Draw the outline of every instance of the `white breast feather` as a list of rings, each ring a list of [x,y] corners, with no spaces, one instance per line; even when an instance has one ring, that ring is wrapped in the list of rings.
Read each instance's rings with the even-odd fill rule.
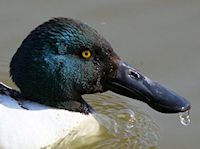
[[[36,149],[50,145],[56,142],[60,139],[64,138],[68,141],[77,137],[88,135],[93,135],[98,134],[99,130],[99,124],[91,114],[87,115],[76,112],[72,112],[65,110],[61,110],[55,109],[36,103],[27,101],[22,104],[30,110],[27,110],[21,107],[18,102],[10,97],[6,96],[0,96],[0,149]]]

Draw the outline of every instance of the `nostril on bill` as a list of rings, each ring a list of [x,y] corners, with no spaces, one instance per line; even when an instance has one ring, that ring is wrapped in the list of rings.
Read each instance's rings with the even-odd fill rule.
[[[136,71],[132,69],[129,69],[129,76],[134,79],[140,79],[140,74]]]

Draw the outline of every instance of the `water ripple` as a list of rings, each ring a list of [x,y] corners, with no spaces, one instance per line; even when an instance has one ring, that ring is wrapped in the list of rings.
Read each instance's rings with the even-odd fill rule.
[[[159,134],[158,133],[158,127],[152,120],[150,116],[145,113],[139,108],[134,105],[134,103],[127,99],[123,99],[123,97],[110,93],[102,94],[91,95],[86,97],[88,102],[94,107],[98,114],[97,118],[105,129],[98,141],[90,145],[84,146],[84,149],[112,149],[153,149],[157,148],[158,138]]]

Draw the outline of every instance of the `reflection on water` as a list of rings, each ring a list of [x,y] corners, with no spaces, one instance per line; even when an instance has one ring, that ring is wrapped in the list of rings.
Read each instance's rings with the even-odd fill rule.
[[[96,109],[97,113],[95,116],[101,124],[101,132],[100,136],[95,136],[74,140],[69,144],[65,144],[65,139],[62,140],[53,147],[57,149],[60,148],[73,148],[96,149],[134,149],[153,149],[157,148],[158,136],[158,128],[156,124],[152,120],[152,119],[139,108],[134,105],[129,99],[125,100],[120,97],[115,95],[111,93],[107,93],[99,95],[101,94],[92,95],[85,97],[90,104]]]

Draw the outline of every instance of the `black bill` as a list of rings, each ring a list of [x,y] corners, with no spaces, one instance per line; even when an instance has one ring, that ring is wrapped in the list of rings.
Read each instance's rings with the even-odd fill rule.
[[[115,78],[111,78],[107,80],[107,89],[119,94],[132,98],[140,100],[146,103],[151,107],[156,110],[163,113],[173,113],[184,112],[190,109],[190,104],[184,97],[180,96],[171,90],[163,86],[158,83],[151,80],[136,70],[126,63],[119,61],[118,64],[117,74]]]

